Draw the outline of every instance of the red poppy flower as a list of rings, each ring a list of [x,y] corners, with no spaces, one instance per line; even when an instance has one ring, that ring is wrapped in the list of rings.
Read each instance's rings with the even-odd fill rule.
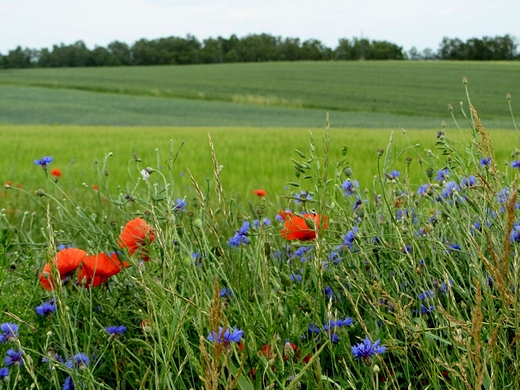
[[[144,247],[155,239],[155,233],[147,222],[140,218],[135,218],[127,223],[120,235],[119,241],[119,245],[122,249],[126,247],[132,256],[138,249],[142,249],[140,255],[143,260],[147,261],[149,258]]]
[[[55,168],[51,170],[51,175],[57,178],[61,177],[62,175],[62,174],[60,170]]]
[[[268,344],[267,345],[263,345],[261,350],[258,352],[259,356],[263,356],[267,358],[265,359],[271,359],[276,358],[276,354],[273,353],[272,345]]]
[[[262,189],[257,189],[253,191],[257,196],[262,197],[266,196],[266,191]]]
[[[68,276],[75,271],[85,258],[87,254],[85,251],[75,248],[67,248],[58,252],[52,262],[57,268],[61,280],[65,279]],[[55,286],[51,271],[51,263],[46,263],[40,276],[40,285],[47,290],[53,290]]]
[[[94,184],[93,186],[92,184],[92,189],[96,191],[97,191],[99,187],[97,186],[99,185]]]
[[[301,216],[288,212],[282,211],[279,213],[285,221],[285,227],[281,232],[284,239],[289,240],[295,240],[306,241],[314,239],[316,236],[315,226],[319,228],[321,221],[321,214],[304,214]],[[328,229],[328,216],[323,216],[323,229]]]
[[[5,185],[8,186],[12,186],[12,182],[11,181],[7,181]]]
[[[100,253],[95,255],[87,256],[83,260],[81,268],[78,273],[78,282],[85,287],[95,287],[107,281],[109,277],[116,275],[125,267],[130,265],[126,262],[122,264],[119,260],[116,253],[112,253],[110,256],[105,253]]]

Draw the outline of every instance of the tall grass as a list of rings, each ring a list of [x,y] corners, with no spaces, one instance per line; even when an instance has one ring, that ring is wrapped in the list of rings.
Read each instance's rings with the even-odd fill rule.
[[[226,184],[226,169],[220,134],[212,133],[207,146],[197,145],[210,153],[206,165],[211,174],[202,180],[179,163],[185,150],[176,141],[144,158],[140,152],[128,159],[129,181],[124,191],[111,188],[115,154],[98,158],[99,179],[94,201],[64,189],[51,173],[57,162],[34,167],[42,179],[37,192],[12,185],[5,190],[6,206],[13,195],[33,202],[39,210],[14,223],[3,209],[0,221],[2,314],[4,324],[1,352],[11,356],[21,349],[21,360],[7,360],[8,379],[0,383],[7,388],[65,388],[118,389],[263,388],[308,389],[509,388],[518,382],[518,243],[520,236],[517,221],[517,151],[504,167],[494,153],[498,140],[483,127],[475,110],[467,113],[472,125],[457,138],[446,131],[433,135],[432,147],[419,153],[412,140],[398,144],[411,134],[387,133],[387,145],[369,144],[371,152],[358,161],[351,146],[341,147],[341,135],[330,130],[309,133],[306,147],[293,142],[291,155],[285,156],[291,172],[288,190],[239,202],[234,195],[238,183]],[[115,251],[124,268],[99,286],[88,288],[72,274],[52,291],[43,290],[38,279],[45,264],[51,262],[62,245],[72,245],[91,254]],[[144,246],[136,250],[121,245],[123,225],[139,216],[154,230],[138,240]],[[56,310],[39,316],[34,307],[50,299]],[[367,185],[359,185],[365,164],[376,168]],[[182,169],[191,186],[178,187],[178,169]],[[125,331],[110,335],[107,326],[125,326]],[[56,281],[59,271],[50,266]]]

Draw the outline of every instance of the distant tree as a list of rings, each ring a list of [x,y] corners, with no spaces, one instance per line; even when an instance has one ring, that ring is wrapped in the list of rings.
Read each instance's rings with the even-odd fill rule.
[[[299,38],[287,38],[280,42],[280,48],[281,52],[282,60],[287,61],[298,61],[301,57],[301,44]]]
[[[356,54],[354,49],[354,45],[352,44],[351,43],[349,39],[343,38],[344,39],[339,39],[339,41],[338,45],[335,50],[335,59],[340,60],[356,60],[360,58],[358,56],[356,59]]]
[[[202,63],[224,63],[224,38],[219,36],[217,39],[211,38],[205,39],[202,44],[201,52],[200,57]]]
[[[126,43],[121,42],[117,41],[112,41],[107,47],[107,48],[113,59],[111,61],[115,66],[124,65],[132,65],[132,58],[130,48]]]
[[[366,60],[400,60],[404,59],[403,51],[402,47],[396,45],[387,41],[371,41],[365,56]]]
[[[33,63],[36,55],[36,51],[27,48],[23,50],[20,45],[16,49],[9,51],[7,55],[3,58],[4,68],[28,68],[33,67]]]
[[[415,61],[416,60],[421,60],[423,59],[422,55],[414,45],[408,52],[408,59],[411,60]]]
[[[333,58],[333,54],[332,50],[324,45],[321,41],[314,39],[310,39],[305,41],[304,41],[301,47],[300,51],[301,55],[300,59],[305,60],[309,60],[313,61],[318,60],[328,60]]]

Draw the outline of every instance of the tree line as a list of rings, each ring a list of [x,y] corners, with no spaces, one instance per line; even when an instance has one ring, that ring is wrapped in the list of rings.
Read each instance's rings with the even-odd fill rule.
[[[227,39],[222,37],[205,39],[201,42],[195,36],[158,38],[153,40],[141,39],[130,45],[116,40],[105,47],[97,46],[91,50],[81,40],[69,45],[55,45],[51,48],[35,49],[18,47],[4,55],[0,54],[0,68],[65,67],[121,66],[143,65],[202,64],[248,62],[286,61],[367,60],[510,60],[518,59],[516,38],[509,35],[493,37],[472,38],[464,42],[459,39],[444,38],[436,52],[428,48],[420,52],[414,47],[408,52],[403,51],[402,47],[390,42],[356,38],[350,39],[339,39],[338,46],[334,49],[328,47],[318,40],[312,39],[302,41],[298,38],[285,38],[264,34],[254,34],[239,38],[234,34]]]

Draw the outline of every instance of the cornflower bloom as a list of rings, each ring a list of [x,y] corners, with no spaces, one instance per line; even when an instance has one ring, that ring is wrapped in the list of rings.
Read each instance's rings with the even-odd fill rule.
[[[62,390],[75,390],[75,386],[72,377],[68,376],[65,380],[62,387]]]
[[[82,369],[89,366],[90,364],[90,360],[88,356],[86,354],[82,353],[78,353],[74,355],[73,359],[71,359],[67,362],[67,366],[70,368],[77,368]]]
[[[520,160],[515,160],[517,161],[512,161],[510,165],[511,165],[512,168],[520,168]]]
[[[513,226],[513,227],[510,234],[510,242],[512,243],[516,242],[520,242],[520,224],[516,223]]]
[[[335,328],[339,328],[343,327],[350,326],[354,323],[353,319],[349,317],[346,317],[345,320],[333,320],[329,321],[329,323],[324,325],[324,330],[327,331],[331,330]]]
[[[23,365],[23,362],[22,357],[23,353],[21,350],[15,351],[14,349],[10,349],[6,352],[6,356],[4,360],[4,361],[7,366],[14,365],[19,366]]]
[[[213,331],[209,332],[207,339],[212,342],[225,345],[225,346],[229,346],[231,342],[235,343],[239,342],[243,336],[243,331],[238,329],[235,326],[232,331],[229,328],[223,329],[220,325],[218,331]]]
[[[9,369],[7,367],[4,367],[0,368],[0,380],[2,380],[7,381],[9,378]]]
[[[385,177],[386,175],[387,179],[397,181],[399,176],[400,176],[400,172],[396,170],[393,170],[390,174],[386,173],[385,172]]]
[[[362,342],[356,345],[351,347],[351,351],[355,358],[359,359],[363,358],[365,361],[369,361],[371,357],[377,354],[381,354],[385,352],[387,348],[383,345],[380,345],[380,339],[376,340],[373,344],[367,336]]]
[[[447,169],[439,170],[437,171],[437,175],[435,178],[435,180],[439,181],[443,181],[446,179],[450,172],[449,169],[445,168]]]
[[[476,186],[476,179],[474,175],[471,175],[467,178],[462,178],[462,180],[460,184],[461,187],[472,187]]]
[[[444,188],[441,193],[441,196],[446,199],[451,197],[456,194],[457,191],[459,191],[459,186],[453,181],[449,181],[451,182],[446,182]]]
[[[0,341],[3,345],[4,344],[8,341],[9,341],[18,337],[18,325],[14,323],[3,323],[0,325],[0,329],[4,332],[0,335]]]
[[[187,203],[185,200],[178,198],[177,199],[174,204],[172,200],[173,206],[173,211],[186,212],[185,206],[186,208]]]
[[[237,247],[241,245],[242,243],[246,245],[249,243],[248,235],[249,235],[248,231],[250,226],[249,222],[245,221],[242,226],[229,241],[229,245],[233,247]]]
[[[231,289],[229,288],[222,288],[224,289],[220,289],[219,293],[220,297],[226,298],[230,298],[233,297],[233,293]]]
[[[41,316],[49,316],[56,311],[56,304],[54,303],[54,299],[49,301],[45,302],[35,308],[36,313]]]
[[[491,161],[491,157],[487,157],[487,158],[484,157],[480,159],[480,163],[482,166],[486,166],[490,165]]]
[[[109,326],[104,328],[111,337],[115,337],[120,335],[124,333],[127,330],[125,326],[123,325],[117,325],[113,326]]]
[[[352,180],[348,179],[342,183],[342,187],[345,196],[349,196],[353,194],[355,194],[355,188],[359,187],[359,184],[357,180],[350,181]]]
[[[305,191],[300,192],[302,193],[296,194],[295,204],[296,203],[303,203],[307,201],[312,200],[312,197],[310,193]]]
[[[53,160],[53,158],[49,156],[46,156],[39,160],[38,159],[34,160],[34,164],[41,166],[45,170],[47,169],[47,165],[51,163]]]

